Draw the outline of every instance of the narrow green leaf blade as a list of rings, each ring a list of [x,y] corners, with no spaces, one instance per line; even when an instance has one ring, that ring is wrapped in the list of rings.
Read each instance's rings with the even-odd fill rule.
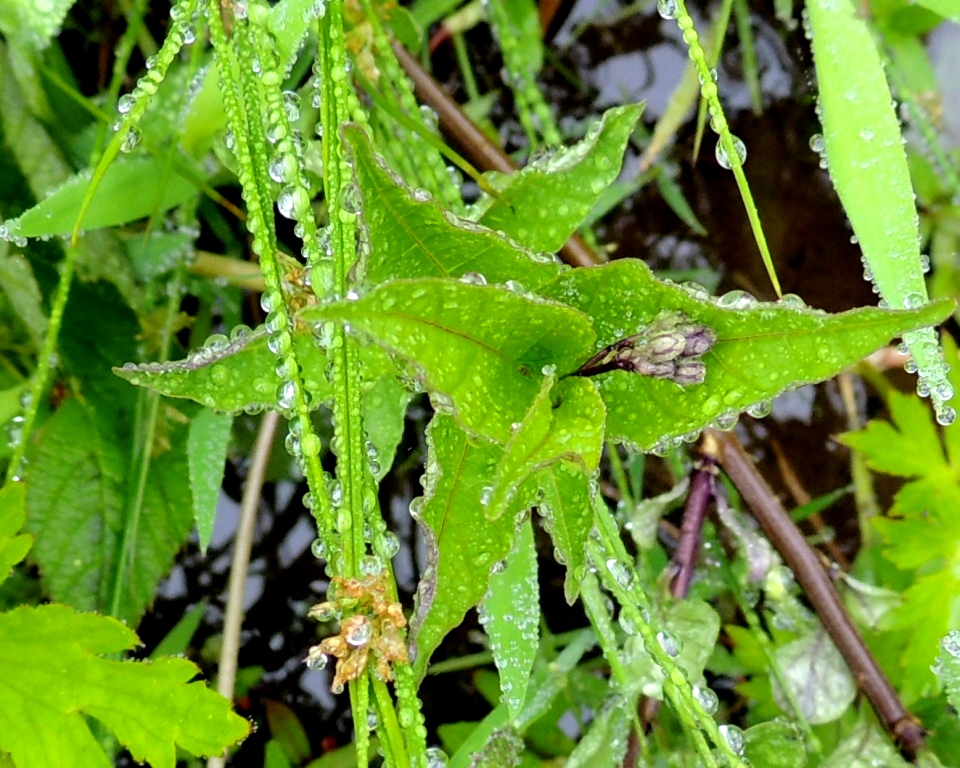
[[[832,180],[863,251],[864,261],[883,299],[892,309],[917,308],[928,299],[921,263],[918,217],[901,130],[874,36],[853,0],[811,0],[806,5],[812,36],[812,44],[817,76],[824,145]],[[920,378],[927,382],[939,418],[947,424],[956,416],[945,404],[952,396],[940,350],[932,330],[904,337],[918,365]]]
[[[90,230],[121,225],[171,208],[185,201],[198,192],[193,183],[176,174],[168,174],[165,160],[150,157],[119,158],[111,164],[97,190],[83,221],[84,230]],[[41,202],[6,224],[12,236],[35,237],[69,234],[73,228],[90,181],[90,171],[84,171],[70,178]]]
[[[499,673],[502,699],[507,705],[511,721],[519,715],[524,702],[532,668],[538,651],[540,614],[537,560],[532,525],[529,519],[519,528],[513,548],[506,560],[506,567],[490,577],[489,590],[480,607],[480,620],[490,640],[490,646]]]
[[[209,409],[202,409],[191,422],[189,432],[187,448],[191,494],[193,498],[193,511],[201,552],[205,553],[211,538],[216,515],[217,500],[222,482],[233,421],[232,416],[219,414]]]
[[[495,286],[481,286],[450,280],[425,278],[417,280],[396,280],[379,286],[360,299],[312,307],[300,312],[300,319],[312,324],[326,319],[343,323],[373,339],[377,344],[413,363],[424,378],[427,389],[435,393],[434,406],[453,408],[462,424],[473,433],[487,436],[504,443],[511,439],[511,425],[521,422],[539,390],[543,366],[552,365],[558,373],[570,372],[589,348],[594,334],[586,317],[569,307]]]
[[[515,533],[513,514],[507,514],[495,521],[488,520],[481,499],[484,487],[491,482],[503,450],[493,445],[473,443],[451,417],[438,413],[430,423],[427,433],[428,456],[424,498],[411,504],[411,512],[420,525],[427,547],[428,566],[418,588],[416,609],[410,623],[412,644],[417,649],[413,667],[418,678],[423,676],[431,655],[446,634],[461,622],[469,609],[479,604],[486,591],[492,566],[506,557],[513,544]],[[513,511],[519,511],[523,501],[518,499]]]
[[[507,175],[496,173],[488,174],[493,187],[502,194],[503,200],[491,199],[478,221],[485,227],[502,232],[531,250],[553,253],[559,250],[588,214],[602,193],[619,175],[625,148],[642,110],[642,105],[627,105],[608,110],[579,143],[534,161],[517,173]]]
[[[276,408],[278,388],[282,382],[276,371],[276,355],[267,347],[268,331],[263,326],[228,341],[219,342],[196,349],[184,360],[165,363],[129,364],[113,369],[116,375],[135,385],[147,387],[171,397],[186,398],[222,412],[235,413],[247,408]],[[301,332],[294,335],[295,350],[303,370],[304,383],[315,404],[329,398],[329,385],[323,373],[326,358],[309,333]]]
[[[366,228],[371,250],[366,267],[366,279],[375,285],[391,278],[442,277],[459,277],[471,272],[483,275],[491,283],[516,281],[533,290],[557,274],[559,266],[552,257],[540,257],[524,251],[504,236],[446,212],[431,200],[421,200],[389,171],[374,154],[368,136],[357,126],[346,126],[341,133],[354,158],[354,172],[363,203],[362,223]]]
[[[0,665],[5,671],[0,683],[0,716],[6,726],[0,731],[0,751],[11,753],[18,768],[44,768],[61,763],[66,754],[76,768],[102,768],[110,764],[88,727],[83,714],[96,718],[112,731],[137,761],[145,761],[156,768],[175,768],[176,745],[196,755],[214,755],[246,736],[250,728],[246,720],[231,712],[227,701],[200,683],[190,683],[200,670],[186,659],[164,658],[152,663],[134,663],[100,658],[104,654],[114,654],[133,648],[138,641],[134,633],[116,620],[91,614],[81,614],[62,604],[20,608],[0,616]]]
[[[622,260],[595,268],[567,271],[542,292],[583,311],[593,319],[599,350],[648,326],[661,311],[680,311],[694,321],[705,324],[716,332],[717,342],[703,358],[707,371],[704,384],[683,388],[673,382],[617,370],[594,377],[607,408],[607,436],[648,450],[707,426],[722,416],[733,415],[759,402],[767,401],[789,388],[826,379],[874,351],[896,335],[943,320],[952,311],[952,301],[935,302],[915,310],[897,311],[863,308],[833,316],[814,310],[781,304],[755,304],[743,309],[727,308],[676,285],[655,280],[646,265],[634,260]]]

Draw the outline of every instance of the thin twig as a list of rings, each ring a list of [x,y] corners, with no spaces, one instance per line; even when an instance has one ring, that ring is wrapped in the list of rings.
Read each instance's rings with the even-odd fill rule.
[[[394,43],[393,48],[399,62],[413,83],[417,97],[437,114],[440,127],[462,154],[481,171],[494,170],[503,173],[513,173],[518,167],[500,147],[495,145],[473,122],[441,87],[433,77],[422,68],[417,60],[398,43]],[[577,233],[573,233],[561,249],[560,256],[570,266],[594,266],[602,262],[598,256]]]
[[[264,480],[280,415],[273,410],[265,414],[261,423],[241,503],[238,527],[235,538],[224,624],[223,640],[219,663],[217,690],[223,696],[232,702],[237,672],[241,628],[244,615],[243,606],[257,512]],[[219,756],[208,759],[207,768],[225,768],[225,756]]]
[[[704,430],[704,453],[713,453],[736,487],[771,542],[792,570],[827,631],[851,670],[860,689],[870,701],[887,730],[899,744],[904,755],[911,759],[924,747],[924,731],[919,721],[905,709],[894,689],[880,669],[844,610],[835,586],[821,565],[816,553],[808,544],[734,435],[712,429]]]

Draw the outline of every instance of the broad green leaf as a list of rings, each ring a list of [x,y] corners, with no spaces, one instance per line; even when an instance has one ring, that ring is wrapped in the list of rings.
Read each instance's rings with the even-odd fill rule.
[[[217,501],[223,478],[233,420],[232,416],[219,414],[205,407],[191,420],[187,447],[191,493],[193,498],[193,511],[201,552],[205,553],[211,538],[216,515]]]
[[[369,138],[357,126],[346,126],[341,133],[354,158],[354,171],[363,203],[362,222],[367,231],[371,252],[366,265],[366,280],[375,285],[391,278],[442,277],[459,277],[469,273],[483,275],[491,284],[515,281],[532,290],[553,278],[560,268],[553,258],[528,253],[502,235],[445,211],[437,204],[408,189],[373,153]]]
[[[187,469],[185,456],[176,446],[152,462],[138,521],[125,521],[126,504],[125,461],[119,447],[121,442],[108,416],[73,399],[67,400],[43,427],[41,440],[29,467],[27,501],[27,528],[36,534],[34,553],[51,596],[82,610],[108,610],[113,580],[121,578],[122,589],[118,616],[135,624],[155,594],[157,582],[169,570],[174,556],[185,540],[192,523],[191,500],[185,480]],[[120,543],[125,525],[134,525],[131,560],[126,566],[118,562]]]
[[[775,720],[760,723],[749,728],[744,732],[745,742],[744,756],[749,760],[750,764],[767,768],[802,768],[807,765],[807,756],[802,732],[796,724],[783,720]]]
[[[106,617],[77,613],[63,604],[19,608],[0,615],[0,666],[5,670],[0,683],[0,752],[10,752],[17,768],[45,768],[61,764],[68,755],[71,768],[106,768],[110,763],[89,728],[86,716],[97,719],[130,751],[134,759],[158,768],[175,768],[177,746],[195,755],[215,755],[247,735],[250,725],[230,710],[228,702],[199,682],[191,682],[200,671],[192,662],[177,658],[163,658],[151,663],[137,663],[101,658],[132,649],[139,641],[134,633],[118,621]]]
[[[572,605],[578,594],[586,569],[586,558],[585,545],[593,525],[593,510],[588,476],[578,468],[566,462],[553,464],[539,471],[529,482],[534,483],[537,490],[537,508],[554,545],[556,559],[565,565],[564,594],[568,603]],[[602,426],[602,419],[595,426]]]
[[[5,0],[0,6],[0,30],[8,40],[15,41],[21,45],[26,45],[38,52],[45,49],[53,37],[59,34],[62,23],[76,0],[49,0],[45,3],[34,0]]]
[[[0,489],[0,584],[6,579],[12,567],[21,561],[32,545],[32,537],[28,534],[17,535],[21,529],[26,516],[25,501],[25,487],[23,483],[11,483]]]
[[[853,0],[810,0],[806,2],[819,92],[819,112],[823,126],[823,141],[830,174],[862,249],[864,262],[883,299],[894,309],[919,307],[928,297],[920,259],[918,217],[900,126],[873,33]],[[918,365],[920,377],[927,382],[940,418],[948,424],[953,409],[945,410],[952,393],[944,387],[946,371],[932,331],[907,335],[905,339]]]
[[[523,481],[537,470],[558,461],[575,465],[585,474],[591,473],[597,468],[602,450],[604,411],[603,403],[593,384],[583,379],[571,378],[565,380],[555,387],[555,377],[549,374],[542,382],[539,393],[522,421],[516,425],[497,470],[496,481],[487,505],[489,517],[496,518],[500,516]]]
[[[311,752],[309,740],[306,733],[295,712],[284,703],[268,698],[264,703],[271,741],[281,748],[282,752],[288,760],[298,765],[302,765],[310,758]]]
[[[619,175],[625,148],[642,110],[642,104],[611,108],[580,143],[537,159],[515,174],[488,174],[492,186],[502,194],[503,200],[489,199],[478,220],[485,227],[502,232],[531,250],[552,253],[558,251],[585,218],[602,193]]]
[[[515,535],[514,514],[523,509],[523,499],[516,499],[516,506],[496,521],[488,520],[481,500],[486,479],[491,477],[503,451],[494,445],[473,443],[449,415],[437,414],[430,423],[427,433],[428,455],[424,497],[411,505],[411,512],[420,524],[427,548],[428,566],[418,588],[417,605],[411,621],[411,641],[416,649],[414,669],[418,677],[422,677],[430,657],[444,636],[462,621],[468,610],[479,603],[487,590],[491,568],[511,551]]]
[[[93,198],[83,221],[83,229],[90,230],[121,225],[150,215],[157,211],[163,212],[185,201],[198,192],[195,185],[177,174],[169,174],[166,169],[166,160],[150,157],[124,157],[116,160],[109,167]],[[23,213],[16,219],[5,222],[12,236],[37,237],[68,234],[74,226],[81,204],[90,182],[90,170],[75,175],[50,193],[47,198]]]
[[[830,722],[839,718],[853,701],[857,693],[857,686],[844,659],[821,626],[811,633],[776,649],[775,656],[786,683],[805,718],[811,723],[817,725]],[[793,712],[776,679],[772,679],[774,698],[784,712]]]
[[[541,292],[580,310],[592,318],[599,350],[648,326],[663,311],[677,311],[715,330],[717,343],[703,358],[707,376],[704,384],[685,388],[668,381],[616,370],[594,378],[607,407],[607,438],[633,443],[644,451],[702,428],[720,417],[731,416],[755,404],[767,401],[787,389],[829,378],[889,341],[895,335],[943,320],[953,308],[950,301],[932,303],[916,310],[894,311],[866,308],[831,316],[816,310],[779,303],[751,303],[743,308],[724,307],[724,298],[713,300],[676,285],[656,280],[642,261],[622,260],[599,267],[567,271]]]
[[[150,388],[170,397],[187,398],[222,412],[237,412],[246,408],[276,408],[278,389],[282,382],[276,371],[277,357],[267,346],[268,331],[262,326],[255,330],[237,335],[231,340],[214,340],[193,351],[185,360],[165,363],[127,364],[113,372],[133,384]],[[329,397],[329,385],[323,373],[326,359],[310,334],[302,331],[294,336],[295,348],[303,370],[304,384],[317,405]]]
[[[490,579],[489,589],[480,606],[480,620],[488,637],[499,675],[503,702],[507,705],[511,720],[516,719],[524,702],[531,671],[538,651],[540,614],[537,557],[532,524],[529,518],[518,530],[513,549],[507,557],[505,567],[494,572]]]
[[[946,692],[949,703],[956,711],[960,711],[960,631],[954,630],[947,634],[939,643],[940,651],[933,670],[937,676],[941,685]]]
[[[379,286],[363,297],[304,309],[298,317],[309,324],[328,319],[339,322],[373,339],[377,344],[411,362],[434,397],[434,407],[453,409],[459,421],[471,432],[506,443],[512,435],[512,425],[521,422],[539,390],[544,366],[554,366],[557,373],[569,373],[589,349],[594,335],[586,317],[568,307],[496,286],[482,286],[451,280],[425,278],[416,280],[396,280]]]

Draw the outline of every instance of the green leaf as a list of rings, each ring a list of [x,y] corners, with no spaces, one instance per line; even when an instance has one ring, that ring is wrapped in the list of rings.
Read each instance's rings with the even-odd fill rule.
[[[12,567],[22,560],[32,545],[32,537],[28,534],[16,535],[21,529],[26,516],[25,499],[26,490],[24,483],[9,483],[0,490],[0,584],[6,579]]]
[[[525,251],[505,237],[472,222],[452,215],[430,200],[421,200],[387,169],[381,160],[373,154],[369,138],[357,126],[346,126],[341,131],[347,146],[354,158],[354,172],[363,202],[362,222],[366,229],[371,251],[366,267],[366,280],[376,285],[390,278],[457,277],[473,272],[493,283],[516,281],[533,290],[557,275],[560,266],[551,258],[538,257]]]
[[[428,455],[424,497],[411,503],[411,513],[420,524],[426,543],[428,564],[418,589],[416,609],[410,623],[412,644],[416,649],[414,669],[418,677],[422,677],[430,657],[444,636],[461,622],[469,609],[478,604],[486,592],[492,567],[511,551],[515,534],[514,514],[524,508],[523,499],[516,499],[513,509],[496,521],[488,520],[481,499],[486,479],[491,477],[503,451],[494,445],[473,443],[448,415],[436,414],[427,430]]]
[[[511,720],[517,719],[523,705],[532,668],[538,651],[540,614],[537,560],[532,524],[529,519],[519,528],[513,549],[507,557],[505,567],[490,577],[489,590],[480,607],[480,620],[490,640],[490,646],[499,674],[503,702],[507,705]]]
[[[44,50],[59,32],[67,13],[76,0],[52,0],[40,4],[33,0],[8,0],[0,5],[0,30],[9,41],[15,41],[21,45],[26,45],[38,52]]]
[[[401,384],[394,375],[379,375],[362,395],[363,426],[366,436],[376,451],[376,457],[370,458],[377,463],[378,468],[371,466],[375,480],[379,482],[391,468],[397,448],[402,438],[407,407],[414,394],[411,390]],[[366,350],[361,356],[370,357],[370,350]],[[364,373],[368,376],[370,371],[365,368]]]
[[[890,739],[869,715],[861,715],[856,727],[846,735],[830,756],[822,764],[822,768],[872,768],[877,765],[885,768],[909,768],[910,764],[905,761],[893,746]]]
[[[614,768],[622,763],[629,741],[631,722],[630,712],[622,696],[614,694],[592,723],[564,764],[564,768]]]
[[[570,372],[589,349],[594,334],[586,317],[568,307],[496,286],[480,286],[457,281],[427,278],[416,280],[396,280],[379,286],[362,298],[307,308],[299,314],[300,319],[309,323],[332,319],[364,334],[389,351],[414,363],[438,409],[453,409],[466,430],[506,443],[512,437],[512,425],[521,422],[539,390],[544,366],[552,365],[558,373]]]
[[[805,718],[813,725],[828,723],[839,718],[853,701],[857,693],[857,686],[844,659],[822,627],[818,626],[813,632],[776,649],[775,656],[793,696]],[[776,679],[772,679],[774,699],[784,712],[792,712],[791,706]]]
[[[540,470],[532,480],[539,492],[537,508],[554,545],[557,560],[565,565],[564,595],[568,603],[572,605],[578,594],[586,569],[587,562],[585,545],[593,525],[593,508],[588,476],[570,464],[562,461]]]
[[[597,469],[602,450],[604,409],[602,400],[591,382],[575,378],[566,379],[554,388],[555,378],[550,374],[542,382],[540,392],[522,421],[516,425],[497,470],[496,482],[487,505],[489,516],[494,519],[500,516],[523,481],[533,472],[557,461],[575,464],[587,475]]]
[[[205,553],[211,538],[216,515],[217,501],[223,478],[233,420],[231,416],[218,414],[209,409],[203,409],[191,421],[187,446],[190,486],[193,499],[193,511],[201,552]]]
[[[48,768],[68,757],[73,768],[104,768],[110,764],[91,732],[84,715],[92,717],[107,727],[137,760],[159,768],[175,768],[177,746],[195,755],[215,755],[247,735],[250,724],[230,710],[228,702],[199,682],[191,683],[200,670],[186,659],[166,658],[150,663],[132,663],[99,657],[132,649],[139,641],[134,633],[116,620],[91,614],[81,614],[62,604],[36,607],[21,607],[0,616],[0,665],[5,671],[0,683],[0,718],[5,723],[0,733],[0,751],[9,752],[18,768]]]
[[[110,592],[115,578],[121,578],[123,593],[118,616],[134,624],[153,598],[158,580],[168,571],[192,524],[191,499],[185,480],[187,473],[186,459],[180,449],[169,450],[152,462],[141,511],[135,530],[130,564],[118,562],[121,538],[129,521],[125,521],[125,462],[111,416],[72,399],[65,402],[43,428],[42,437],[29,469],[27,498],[28,528],[37,535],[34,555],[43,572],[45,583],[52,597],[82,610],[109,610]]]
[[[642,105],[628,105],[608,110],[600,121],[594,125],[583,140],[573,147],[559,149],[532,162],[519,172],[511,174],[489,173],[488,177],[492,186],[502,194],[502,199],[487,198],[478,222],[490,229],[500,231],[533,251],[557,252],[585,218],[602,193],[619,175],[625,148],[642,110]]]
[[[42,349],[43,340],[47,327],[47,318],[44,312],[41,294],[29,262],[22,254],[9,254],[9,244],[3,242],[0,246],[0,289],[6,296],[14,312],[25,328],[36,350]]]
[[[864,261],[883,299],[893,308],[916,308],[928,299],[920,257],[918,220],[914,195],[899,123],[874,35],[852,0],[811,0],[806,5],[810,26],[819,93],[819,110],[823,126],[824,146],[829,172],[862,249]],[[920,379],[926,379],[939,413],[952,395],[941,388],[947,374],[934,335],[929,332],[904,337],[919,367]],[[944,413],[944,424],[951,418]]]
[[[277,408],[277,389],[282,383],[276,372],[276,355],[267,347],[268,333],[265,327],[261,326],[255,330],[237,335],[230,341],[224,337],[192,351],[186,360],[164,363],[128,364],[113,370],[116,375],[135,385],[150,388],[170,397],[187,398],[219,411],[233,413],[246,409]],[[303,371],[305,385],[314,403],[319,404],[329,397],[329,385],[323,373],[326,358],[309,333],[299,332],[294,335],[295,348]]]
[[[940,652],[934,666],[934,671],[946,693],[948,701],[955,711],[960,711],[960,631],[952,630],[939,642]]]
[[[745,743],[744,755],[752,765],[763,766],[767,768],[802,768],[807,765],[807,756],[802,732],[796,724],[780,719],[757,724],[744,731]]]
[[[90,230],[121,225],[179,205],[197,193],[196,185],[177,174],[168,174],[166,160],[149,157],[118,158],[109,167],[93,198],[83,221],[83,229]],[[36,237],[69,234],[73,228],[92,176],[89,170],[71,177],[44,200],[23,213],[16,219],[6,223],[13,236]]]
[[[683,388],[666,379],[656,379],[617,369],[594,378],[607,407],[607,437],[649,450],[665,440],[700,430],[721,416],[733,415],[755,404],[766,401],[787,389],[829,378],[903,332],[940,321],[951,312],[952,302],[936,302],[915,310],[897,312],[866,308],[830,316],[816,310],[784,304],[752,303],[743,308],[731,308],[675,285],[656,280],[642,262],[625,259],[595,268],[567,271],[542,290],[545,295],[573,306],[593,318],[599,350],[650,325],[662,311],[677,311],[712,328],[718,337],[715,346],[702,358],[707,370],[704,384]]]

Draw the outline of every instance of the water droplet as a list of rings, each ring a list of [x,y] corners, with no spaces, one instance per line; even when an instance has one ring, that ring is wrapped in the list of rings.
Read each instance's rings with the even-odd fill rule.
[[[364,616],[355,615],[350,627],[344,634],[344,640],[351,646],[355,648],[361,647],[367,644],[371,638],[373,633],[373,626],[370,620]]]
[[[383,563],[381,559],[374,555],[366,555],[361,560],[359,564],[360,573],[366,576],[378,576],[383,570]]]
[[[661,17],[669,20],[676,19],[679,14],[679,7],[676,0],[658,0],[657,7],[658,12]]]
[[[606,561],[606,566],[617,583],[625,590],[629,590],[633,583],[633,575],[630,569],[625,564],[614,558],[612,558]]]
[[[484,486],[481,491],[480,500],[481,505],[485,506],[489,504],[494,492],[494,488],[491,486]]]
[[[487,284],[486,278],[482,273],[476,272],[467,272],[459,278],[462,283],[482,286]]]
[[[311,545],[311,551],[315,558],[319,560],[325,560],[327,556],[327,550],[325,542],[320,538],[316,538]]]
[[[672,633],[666,630],[661,630],[656,636],[659,644],[666,654],[672,658],[676,658],[680,653],[682,649],[681,641]]]
[[[390,531],[385,531],[377,538],[377,549],[381,556],[387,559],[391,559],[399,553],[400,547],[400,543],[398,537]]]
[[[737,412],[733,410],[725,410],[717,416],[713,423],[713,427],[722,431],[728,431],[734,428],[738,422],[739,416]]]
[[[748,406],[746,410],[749,415],[754,418],[763,418],[769,415],[772,409],[772,401],[768,400],[763,400]]]
[[[733,290],[724,294],[717,298],[716,303],[719,307],[734,309],[744,309],[752,306],[756,304],[756,299],[748,292],[741,290]]]
[[[118,111],[121,115],[126,115],[135,106],[137,99],[131,94],[127,94],[119,98],[117,107]]]
[[[445,768],[448,764],[448,759],[446,754],[439,747],[430,747],[425,751],[426,763],[426,768]]]
[[[908,309],[914,309],[923,306],[926,302],[926,298],[921,293],[915,292],[911,292],[906,295],[903,300],[904,307]]]
[[[281,215],[289,219],[293,219],[302,216],[304,212],[309,205],[309,196],[305,189],[297,185],[291,185],[284,188],[280,194],[277,201],[277,208]]]
[[[306,663],[308,668],[314,671],[318,671],[322,670],[326,667],[328,660],[327,654],[317,653],[319,654],[307,656]]]
[[[718,163],[725,169],[731,169],[732,164],[727,152],[723,145],[723,140],[721,139],[716,143],[715,154]],[[747,154],[746,146],[743,141],[735,136],[731,136],[733,143],[735,152],[740,165],[744,164]]]
[[[707,686],[702,686],[696,685],[693,689],[694,696],[701,705],[706,713],[713,716],[719,709],[719,699],[717,695],[712,689]]]
[[[734,725],[725,724],[718,727],[720,732],[727,743],[734,752],[739,755],[743,754],[745,746],[745,738],[742,730],[738,727]]]
[[[129,128],[124,136],[120,146],[120,151],[126,153],[131,152],[139,146],[142,136],[142,135],[139,129],[135,127]]]
[[[936,420],[938,424],[945,427],[949,426],[955,422],[957,417],[956,411],[953,407],[947,406],[942,406],[935,409]]]

